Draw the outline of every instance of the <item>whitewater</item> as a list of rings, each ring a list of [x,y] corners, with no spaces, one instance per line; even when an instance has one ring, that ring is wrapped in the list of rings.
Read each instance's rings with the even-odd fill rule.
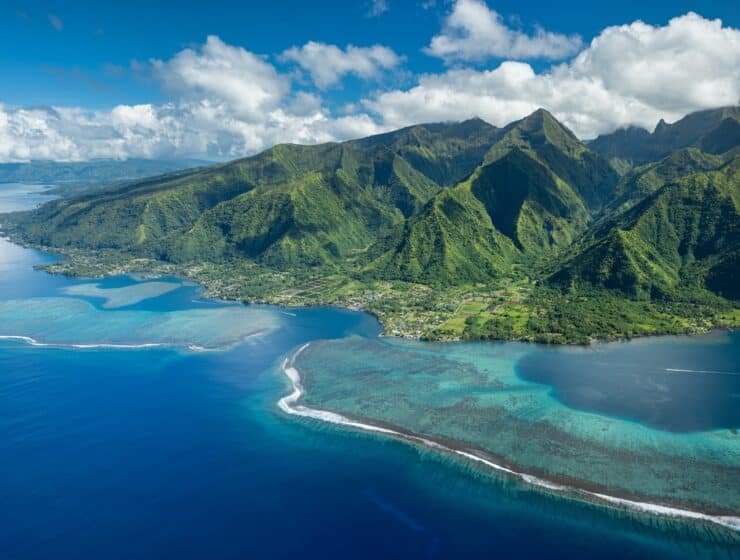
[[[369,432],[378,433],[425,446],[435,450],[453,454],[515,477],[530,485],[561,493],[574,492],[591,502],[596,501],[609,506],[619,506],[636,512],[708,522],[740,532],[740,517],[711,515],[696,511],[622,498],[602,493],[594,492],[580,488],[567,486],[506,467],[470,451],[452,448],[433,440],[389,428],[355,420],[334,412],[312,408],[297,403],[304,394],[300,373],[295,366],[295,360],[311,343],[301,345],[291,356],[284,359],[282,363],[282,370],[291,383],[292,392],[278,400],[278,407],[287,414],[308,418]]]

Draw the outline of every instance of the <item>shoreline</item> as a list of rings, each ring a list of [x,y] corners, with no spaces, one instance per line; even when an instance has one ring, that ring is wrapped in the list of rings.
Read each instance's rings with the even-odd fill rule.
[[[671,517],[711,523],[730,530],[736,535],[740,534],[740,516],[706,514],[698,511],[631,499],[608,494],[598,491],[561,483],[536,476],[499,463],[473,450],[457,445],[452,442],[421,436],[382,422],[375,423],[326,410],[311,408],[297,403],[305,393],[299,372],[295,366],[295,360],[311,343],[305,343],[282,361],[281,370],[290,381],[293,389],[291,393],[280,398],[277,404],[280,409],[287,414],[308,418],[372,433],[377,433],[446,453],[459,456],[520,480],[532,486],[557,493],[561,496],[585,501],[613,508],[622,508],[633,512]]]
[[[203,289],[202,299],[206,302],[276,307],[284,315],[296,315],[289,310],[331,308],[367,314],[378,322],[381,328],[380,337],[436,343],[475,342],[512,342],[553,347],[591,348],[602,344],[623,343],[669,336],[677,337],[681,336],[690,337],[705,335],[714,332],[733,332],[737,328],[730,326],[716,325],[694,331],[675,332],[663,331],[636,335],[631,337],[593,337],[586,341],[546,341],[523,337],[501,338],[481,338],[451,337],[427,338],[423,335],[407,334],[393,334],[389,333],[381,315],[364,304],[344,304],[336,302],[308,303],[302,302],[292,303],[232,298],[216,293],[208,294],[211,289],[206,282],[182,270],[172,270],[162,271],[158,269],[130,271],[118,271],[89,275],[49,270],[55,263],[34,266],[35,269],[51,275],[84,280],[98,280],[118,276],[146,275],[152,280],[169,277],[196,284]],[[64,253],[55,252],[53,248],[22,244],[17,240],[10,237],[4,237],[12,243],[57,257],[65,257]]]
[[[45,342],[26,335],[0,335],[0,342],[5,341],[24,343],[30,346],[37,347],[68,349],[106,349],[139,350],[157,348],[182,348],[194,352],[213,352],[230,350],[236,346],[245,343],[251,339],[266,335],[266,331],[258,331],[220,346],[205,346],[189,342],[156,342],[134,343],[115,343],[111,342],[87,343]]]
[[[557,347],[590,347],[597,344],[630,341],[665,336],[694,336],[716,331],[730,331],[738,327],[735,323],[727,324],[717,321],[701,326],[689,326],[678,331],[662,329],[625,336],[619,333],[589,335],[584,338],[538,338],[536,333],[528,331],[520,336],[505,336],[499,337],[454,335],[424,332],[412,329],[397,331],[392,323],[397,317],[375,310],[366,302],[328,298],[309,301],[303,300],[289,301],[279,298],[280,294],[271,292],[264,296],[255,297],[226,293],[202,276],[190,266],[156,260],[149,257],[129,255],[125,257],[119,256],[111,268],[103,270],[99,267],[85,268],[83,260],[94,256],[90,250],[69,251],[59,248],[29,242],[11,228],[5,228],[0,222],[0,238],[22,247],[34,250],[56,258],[55,262],[38,264],[34,268],[55,276],[94,280],[114,276],[143,274],[151,278],[174,277],[184,281],[194,282],[203,288],[203,297],[218,302],[240,303],[244,305],[268,305],[278,307],[282,312],[294,309],[329,307],[365,313],[377,320],[382,330],[379,336],[431,342],[517,342]],[[82,256],[83,262],[82,269],[79,260]]]
[[[457,445],[454,441],[423,437],[389,424],[312,408],[298,404],[304,393],[299,371],[293,366],[295,360],[310,342],[301,346],[290,356],[283,360],[281,368],[291,382],[293,389],[291,393],[279,399],[278,407],[287,414],[309,418],[366,432],[381,434],[448,454],[455,455],[518,479],[529,485],[556,493],[560,496],[593,504],[640,513],[707,522],[732,531],[733,535],[740,534],[740,516],[728,515],[713,515],[693,510],[641,501],[551,480],[518,470],[476,450]],[[144,349],[158,347],[180,347],[194,352],[217,351],[230,348],[254,337],[262,336],[264,332],[258,332],[224,346],[214,347],[205,347],[185,342],[179,343],[160,342],[135,344],[117,343],[93,343],[79,344],[44,342],[22,335],[0,335],[0,341],[7,340],[25,343],[31,346],[44,347],[87,349],[103,348],[120,349]],[[334,304],[293,306],[281,304],[266,304],[273,305],[282,310],[325,306],[364,312],[378,319],[377,315],[363,306],[345,306]],[[144,272],[155,277],[170,275],[189,281],[193,281],[208,289],[206,285],[186,274],[150,270]],[[627,340],[628,339],[606,340],[593,339],[589,344],[563,343],[555,346],[579,346],[584,347]],[[728,327],[717,327],[710,330],[724,331],[733,329]],[[52,254],[49,248],[31,247]],[[6,238],[12,243],[27,247],[14,239]],[[664,335],[653,334],[635,338],[645,338]],[[520,340],[532,344],[543,344],[535,341]],[[52,275],[61,273],[44,270]],[[102,274],[94,277],[103,278],[109,276]],[[127,271],[121,273],[131,275],[135,273]],[[691,336],[695,333],[682,333],[686,336]],[[71,274],[61,275],[80,278]],[[379,336],[395,336],[382,333]]]

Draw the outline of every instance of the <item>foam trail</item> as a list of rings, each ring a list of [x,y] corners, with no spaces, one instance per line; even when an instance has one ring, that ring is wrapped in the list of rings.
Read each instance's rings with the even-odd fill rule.
[[[736,376],[740,375],[740,372],[721,371],[711,370],[697,370],[687,369],[669,368],[665,368],[665,371],[670,372],[688,373],[701,374],[714,374],[725,375]]]
[[[187,342],[177,343],[153,342],[133,344],[135,343],[70,343],[42,342],[34,338],[23,335],[0,335],[0,340],[8,340],[22,342],[35,347],[87,349],[136,349],[184,347],[193,352],[209,352],[227,350],[232,348],[241,343],[247,342],[252,339],[263,335],[264,331],[259,331],[233,342],[220,346],[214,346],[210,347]]]
[[[0,335],[0,340],[14,340],[24,342],[31,345],[38,346],[43,344],[32,338],[27,336],[13,335]]]
[[[370,432],[385,434],[457,455],[518,478],[526,483],[553,491],[564,492],[574,491],[592,500],[596,499],[604,503],[622,507],[638,512],[710,522],[740,532],[740,517],[710,515],[695,511],[626,499],[559,484],[527,473],[519,472],[495,462],[472,451],[451,448],[426,438],[385,427],[357,421],[334,412],[306,407],[297,403],[304,394],[304,390],[298,370],[294,367],[295,359],[310,345],[306,342],[291,357],[283,359],[282,370],[292,383],[293,391],[278,401],[279,408],[288,414],[309,418]]]
[[[74,348],[84,349],[107,348],[133,349],[166,346],[166,343],[143,343],[139,344],[107,343],[91,343],[87,344],[77,343],[45,343],[28,336],[18,335],[0,335],[0,340],[13,340],[26,343],[32,346],[41,347]]]

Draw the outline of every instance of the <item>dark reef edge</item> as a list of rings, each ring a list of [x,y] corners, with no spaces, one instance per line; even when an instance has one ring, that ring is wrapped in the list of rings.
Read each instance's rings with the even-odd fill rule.
[[[735,512],[723,510],[707,510],[695,504],[662,502],[621,491],[616,491],[569,477],[552,475],[525,469],[503,458],[449,438],[421,435],[382,420],[371,419],[356,415],[313,408],[300,404],[304,392],[300,374],[295,365],[295,359],[311,343],[306,343],[281,362],[281,371],[291,382],[292,392],[278,400],[278,407],[285,413],[382,437],[388,437],[422,449],[428,449],[446,456],[458,463],[463,462],[475,472],[489,476],[498,475],[517,480],[537,492],[575,501],[598,507],[652,524],[658,517],[661,521],[667,519],[700,528],[700,532],[730,543],[740,543],[740,516]]]

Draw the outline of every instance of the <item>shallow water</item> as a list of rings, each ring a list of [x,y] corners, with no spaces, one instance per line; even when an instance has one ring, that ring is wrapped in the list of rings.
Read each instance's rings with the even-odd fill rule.
[[[584,557],[619,558],[732,557],[739,549],[715,536],[656,518],[650,524],[604,509],[543,495],[510,479],[482,477],[457,461],[398,442],[285,416],[275,404],[290,388],[279,367],[282,358],[307,341],[358,336],[367,343],[380,332],[376,321],[364,314],[332,309],[296,310],[291,316],[267,307],[250,308],[200,300],[198,287],[172,278],[179,288],[164,293],[130,277],[100,280],[98,290],[132,287],[122,305],[106,309],[107,294],[89,290],[90,281],[54,277],[31,268],[52,258],[0,240],[0,334],[30,336],[56,345],[41,347],[17,340],[0,340],[0,558],[351,558]],[[141,349],[67,348],[60,344],[110,342],[175,344]],[[177,317],[186,330],[151,328],[165,317]],[[554,405],[575,414],[584,403],[565,403],[553,392]],[[198,352],[188,345],[228,345],[223,351]],[[520,345],[505,345],[507,360],[521,352]],[[512,374],[523,385],[534,385],[521,370]],[[232,347],[228,344],[243,334],[260,334]],[[370,366],[379,356],[361,354]],[[341,363],[351,364],[353,357],[344,352]],[[556,390],[539,382],[544,395]],[[614,418],[591,411],[595,418]]]
[[[669,361],[681,339],[673,339],[670,345],[660,338],[642,345],[650,350],[646,361],[628,345],[605,345],[589,351],[566,349],[553,350],[525,344],[495,343],[431,344],[356,338],[311,343],[294,361],[306,387],[305,406],[373,420],[381,420],[420,435],[449,439],[486,452],[521,471],[572,486],[726,515],[737,515],[740,510],[740,438],[734,427],[685,434],[663,430],[617,415],[604,415],[567,406],[554,396],[551,386],[526,380],[516,373],[525,361],[531,374],[533,361],[550,372],[557,369],[567,372],[573,355],[579,355],[583,369],[598,369],[606,353],[615,362],[630,360],[630,375],[640,382],[650,374],[661,350]],[[718,333],[703,339],[702,350],[716,363],[731,363],[738,358],[739,334]],[[624,388],[631,379],[596,375],[580,378],[580,386],[585,393],[608,393],[613,383]],[[675,409],[670,395],[686,390],[681,383],[676,390],[668,380],[650,408],[659,419]],[[715,405],[711,395],[721,392],[714,388],[696,406],[696,410],[726,418],[725,392],[716,397],[722,406]],[[735,383],[722,385],[729,394],[740,394],[740,377],[716,374]],[[695,410],[684,404],[675,414],[692,417]],[[669,373],[671,378],[689,374]]]

